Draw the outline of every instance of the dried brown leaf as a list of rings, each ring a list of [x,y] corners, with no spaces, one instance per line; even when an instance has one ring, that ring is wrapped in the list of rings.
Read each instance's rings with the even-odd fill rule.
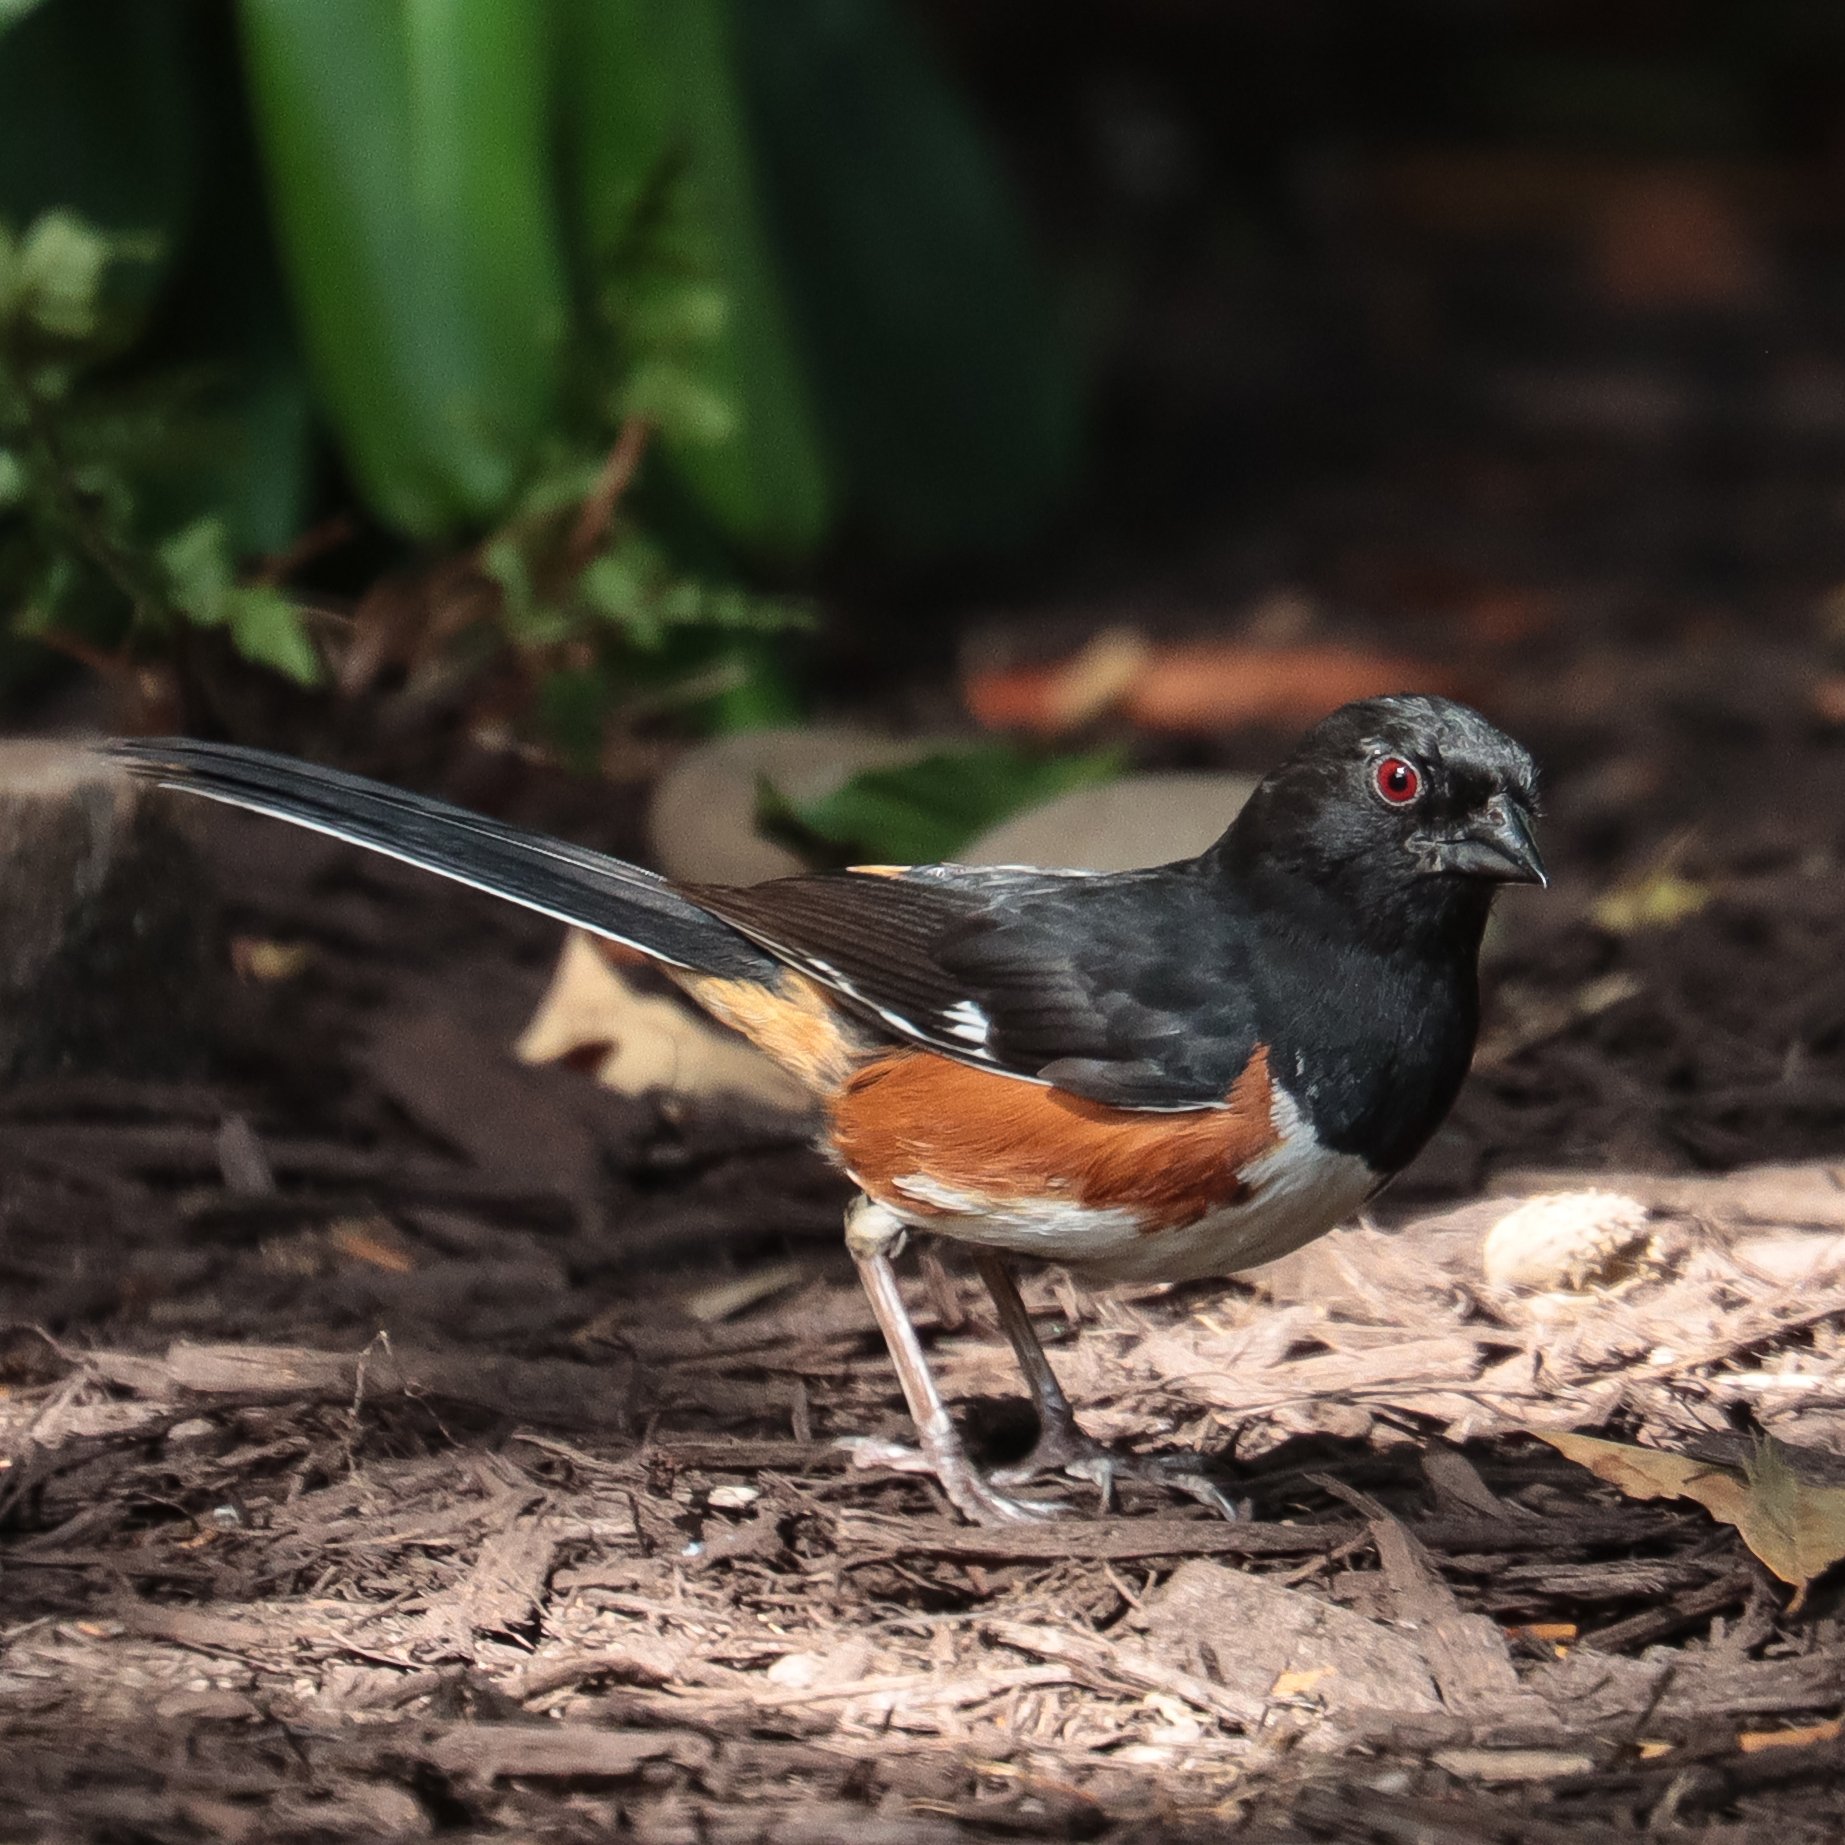
[[[790,1111],[804,1110],[807,1098],[796,1083],[746,1042],[670,998],[641,993],[607,960],[589,936],[575,933],[567,941],[550,987],[514,1049],[523,1062],[538,1063],[594,1058],[597,1081],[623,1094],[634,1096],[662,1090],[688,1095],[742,1094]]]
[[[1812,1580],[1845,1556],[1845,1488],[1811,1484],[1797,1477],[1779,1445],[1766,1440],[1746,1468],[1725,1467],[1684,1455],[1579,1435],[1536,1431],[1548,1444],[1635,1499],[1690,1498],[1703,1505],[1712,1516],[1735,1527],[1751,1551],[1778,1577],[1803,1591]]]

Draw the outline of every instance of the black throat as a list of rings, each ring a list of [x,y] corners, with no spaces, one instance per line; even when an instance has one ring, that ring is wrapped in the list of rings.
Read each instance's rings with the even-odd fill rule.
[[[1268,843],[1260,853],[1238,854],[1234,837],[1219,843],[1219,870],[1235,887],[1262,943],[1254,964],[1259,1035],[1271,1046],[1271,1071],[1300,1107],[1323,1146],[1360,1157],[1381,1175],[1393,1175],[1419,1152],[1452,1105],[1469,1067],[1478,1027],[1478,953],[1491,902],[1491,887],[1472,880],[1421,876],[1360,857],[1334,866],[1303,863]]]

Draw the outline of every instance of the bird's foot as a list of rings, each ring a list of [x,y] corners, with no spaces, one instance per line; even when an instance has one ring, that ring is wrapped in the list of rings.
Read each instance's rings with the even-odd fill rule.
[[[836,1445],[850,1453],[855,1467],[933,1476],[955,1507],[972,1522],[989,1526],[1039,1522],[1066,1514],[1069,1508],[1051,1501],[1009,1497],[970,1463],[959,1446],[936,1454],[879,1437],[841,1437]]]
[[[1230,1521],[1246,1516],[1212,1476],[1206,1456],[1187,1450],[1142,1454],[1115,1449],[1089,1435],[1073,1420],[1045,1424],[1031,1452],[1019,1462],[992,1473],[994,1487],[1015,1487],[1058,1473],[1087,1481],[1097,1488],[1104,1512],[1112,1505],[1117,1483],[1126,1480],[1166,1490],[1183,1492]]]

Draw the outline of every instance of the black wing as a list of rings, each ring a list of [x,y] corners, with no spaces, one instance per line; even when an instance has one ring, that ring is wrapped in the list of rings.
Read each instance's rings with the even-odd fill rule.
[[[1121,1106],[1170,1109],[1220,1104],[1253,1051],[1257,1037],[1242,918],[1213,874],[1189,862],[1148,871],[1093,875],[940,865],[896,876],[847,872],[776,880],[751,887],[684,887],[686,894],[895,1034],[964,1060]]]

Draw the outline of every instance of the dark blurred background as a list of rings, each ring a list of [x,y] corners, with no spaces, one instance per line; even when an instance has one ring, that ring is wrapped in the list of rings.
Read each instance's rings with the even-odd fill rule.
[[[13,0],[0,6],[0,680],[17,724],[81,686],[99,718],[370,753],[383,734],[435,757],[464,737],[609,770],[635,739],[800,720],[837,707],[1059,735],[1113,710],[1152,756],[1211,756],[1252,725],[1268,740],[1350,693],[1416,679],[1494,698],[1617,646],[1654,660],[1727,635],[1805,650],[1814,724],[1839,722],[1845,567],[1845,16],[1820,4],[1254,4],[1244,0],[1073,0],[1056,8],[959,0],[448,0]],[[1072,684],[1057,672],[1101,633],[1145,644]],[[1140,685],[1174,644],[1190,701]]]
[[[1140,519],[1193,533],[1212,521],[1247,534],[1250,574],[1326,575],[1325,540],[1366,538],[1333,586],[1382,610],[1438,606],[1467,574],[1570,568],[1611,578],[1690,573],[1707,592],[1746,600],[1799,547],[1819,575],[1832,569],[1839,511],[1831,473],[1840,426],[1841,20],[1823,8],[1614,5],[1219,6],[1076,6],[1055,36],[1032,30],[1026,9],[954,7],[956,56],[1011,147],[1054,245],[1107,326],[1096,461]],[[1300,506],[1318,488],[1318,520]]]

